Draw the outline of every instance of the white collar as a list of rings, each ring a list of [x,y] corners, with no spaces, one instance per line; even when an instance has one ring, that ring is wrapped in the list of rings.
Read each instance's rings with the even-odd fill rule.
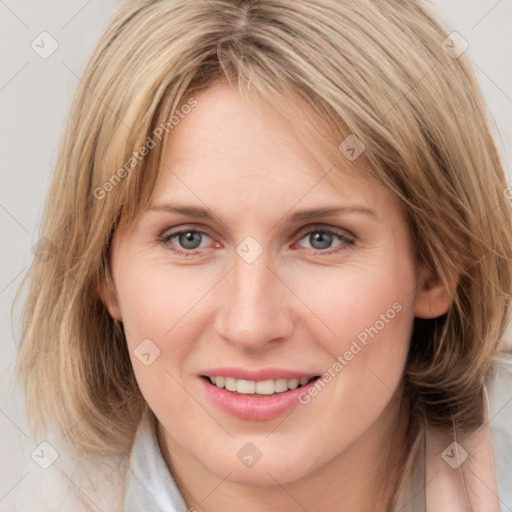
[[[187,512],[187,507],[173,479],[170,474],[161,452],[156,435],[156,424],[152,414],[147,414],[139,424],[130,456],[130,464],[126,482],[123,512]]]

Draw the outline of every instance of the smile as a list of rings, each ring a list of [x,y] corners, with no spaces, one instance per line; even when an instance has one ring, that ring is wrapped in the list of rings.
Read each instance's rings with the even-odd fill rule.
[[[209,376],[210,382],[218,388],[224,389],[230,392],[242,395],[259,396],[257,395],[265,396],[283,393],[306,385],[317,377],[306,377],[299,379],[295,378],[291,379],[281,378],[255,381],[222,376]]]
[[[232,417],[244,420],[261,421],[276,419],[289,412],[300,404],[298,397],[318,380],[318,375],[280,369],[269,369],[257,371],[229,368],[217,368],[198,375],[208,401],[215,407]]]

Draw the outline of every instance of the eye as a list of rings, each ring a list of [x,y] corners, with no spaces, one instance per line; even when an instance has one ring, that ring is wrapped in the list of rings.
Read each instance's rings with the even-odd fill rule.
[[[205,232],[195,229],[184,229],[177,231],[162,235],[159,240],[164,244],[172,251],[178,254],[193,255],[197,249],[205,249],[205,244],[210,238]]]
[[[330,229],[322,228],[318,228],[309,231],[303,234],[301,241],[305,240],[310,246],[312,250],[325,254],[329,254],[341,251],[346,249],[350,246],[354,245],[355,239],[347,234]]]

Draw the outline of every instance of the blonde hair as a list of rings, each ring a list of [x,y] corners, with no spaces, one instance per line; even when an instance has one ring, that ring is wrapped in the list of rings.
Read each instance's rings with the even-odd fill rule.
[[[27,277],[29,286],[23,316],[23,329],[17,368],[25,386],[29,416],[35,429],[50,420],[75,448],[84,453],[124,453],[129,449],[137,423],[147,407],[134,377],[121,326],[110,317],[98,291],[104,286],[113,286],[109,271],[109,245],[121,217],[132,223],[148,204],[161,168],[166,135],[172,136],[173,118],[193,107],[194,93],[219,81],[228,81],[244,95],[272,106],[288,118],[319,160],[329,164],[328,176],[335,184],[337,168],[352,165],[337,147],[349,134],[358,138],[365,146],[363,157],[370,165],[362,171],[355,160],[353,168],[385,184],[400,200],[412,234],[417,265],[443,280],[454,300],[447,314],[433,320],[416,319],[403,384],[413,418],[426,417],[433,425],[472,428],[480,423],[482,382],[491,375],[493,358],[509,349],[503,345],[503,332],[509,318],[512,283],[512,218],[503,169],[488,124],[488,113],[466,54],[456,57],[443,44],[448,32],[425,2],[390,0],[333,1],[323,0],[131,0],[122,5],[104,33],[86,69],[72,108],[48,197],[42,233],[55,248],[46,258],[35,258]],[[148,136],[156,145],[149,151],[140,150],[149,144]],[[411,444],[419,429],[410,428]]]

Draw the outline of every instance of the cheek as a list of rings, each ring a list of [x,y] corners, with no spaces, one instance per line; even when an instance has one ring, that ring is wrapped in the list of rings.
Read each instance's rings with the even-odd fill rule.
[[[131,265],[129,260],[121,262],[117,268],[116,281],[118,296],[128,348],[134,372],[142,392],[152,408],[157,408],[157,402],[165,395],[180,396],[179,387],[174,378],[181,382],[186,377],[189,370],[189,355],[194,349],[204,330],[208,317],[204,308],[207,303],[206,296],[215,284],[214,276],[197,270],[193,273],[183,269],[178,271],[155,261],[146,262],[140,261]]]
[[[330,276],[329,281],[319,275],[309,274],[302,279],[302,296],[308,297],[308,305],[323,322],[310,322],[310,334],[330,357],[331,365],[325,368],[333,382],[332,390],[337,396],[333,413],[345,415],[349,411],[356,412],[362,422],[371,422],[390,399],[401,381],[406,361],[414,316],[414,297],[415,274],[413,261],[392,254],[386,258],[374,259],[371,264],[355,264],[347,265],[336,272],[331,268],[326,270]],[[325,324],[331,331],[326,333]],[[316,283],[325,283],[321,288]]]
[[[176,271],[172,277],[165,268],[152,264],[147,271],[140,265],[123,274],[118,273],[118,289],[120,306],[127,343],[133,370],[140,389],[150,408],[160,417],[164,417],[170,410],[187,412],[191,415],[198,412],[191,410],[191,402],[178,383],[183,381],[186,368],[187,357],[193,345],[190,341],[198,338],[200,326],[194,319],[193,305],[201,298],[201,290],[196,287],[187,286],[184,280],[180,280]]]
[[[369,345],[369,340],[380,339],[408,340],[408,333],[413,317],[415,274],[412,262],[404,258],[399,258],[394,254],[387,254],[380,258],[372,258],[372,261],[354,261],[336,268],[326,266],[314,268],[307,272],[301,272],[299,278],[294,277],[294,289],[299,297],[304,297],[306,305],[314,313],[316,320],[309,323],[310,329],[328,333],[312,339],[322,339],[326,347],[332,347],[329,351],[334,357],[348,350],[353,340],[359,339],[361,346]]]
[[[192,327],[196,324],[190,320],[194,317],[195,307],[212,286],[208,277],[197,272],[193,276],[189,272],[171,271],[170,267],[153,262],[145,263],[140,261],[138,264],[122,268],[118,275],[118,290],[120,307],[126,334],[130,347],[145,338],[150,338],[162,347],[172,339],[181,338],[177,335],[186,327]]]

